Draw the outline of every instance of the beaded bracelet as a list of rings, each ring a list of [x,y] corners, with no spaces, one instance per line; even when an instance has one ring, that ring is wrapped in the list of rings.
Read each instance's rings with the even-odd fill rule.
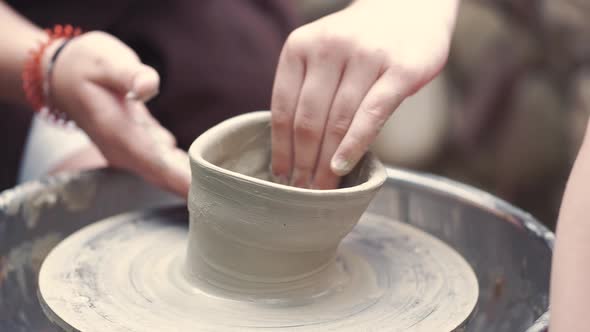
[[[28,101],[36,112],[41,112],[47,118],[63,123],[68,121],[66,114],[55,109],[51,105],[50,90],[50,82],[55,62],[59,54],[71,39],[81,34],[81,29],[72,27],[71,25],[56,25],[53,30],[47,29],[45,31],[48,37],[46,41],[40,44],[37,48],[30,51],[30,55],[25,63],[22,74],[23,88]],[[58,39],[64,39],[64,41],[56,50],[49,61],[46,74],[42,70],[42,58],[47,48]]]

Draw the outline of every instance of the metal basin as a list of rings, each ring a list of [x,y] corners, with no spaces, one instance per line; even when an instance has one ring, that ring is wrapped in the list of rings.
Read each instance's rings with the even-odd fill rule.
[[[436,236],[451,245],[467,259],[477,273],[480,289],[480,296],[477,309],[465,330],[472,332],[540,332],[546,330],[548,323],[548,296],[553,234],[528,214],[484,192],[438,177],[395,169],[388,169],[389,179],[369,208],[373,212],[390,218],[407,222]],[[60,331],[46,319],[37,298],[37,274],[45,255],[63,238],[89,223],[123,212],[184,203],[146,184],[132,175],[112,170],[101,170],[74,174],[65,174],[35,182],[27,183],[0,194],[0,331],[20,332],[25,331]]]

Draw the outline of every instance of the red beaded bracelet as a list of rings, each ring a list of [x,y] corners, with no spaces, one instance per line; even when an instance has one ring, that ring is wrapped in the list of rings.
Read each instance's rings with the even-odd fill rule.
[[[37,48],[30,51],[30,55],[25,63],[22,74],[23,88],[27,99],[35,111],[47,113],[48,117],[64,121],[67,120],[64,113],[59,112],[50,106],[49,89],[49,81],[52,68],[57,56],[67,41],[81,34],[81,29],[72,27],[71,25],[56,25],[53,30],[47,29],[45,31],[48,37],[46,41],[40,44]],[[42,58],[47,48],[56,40],[65,38],[65,43],[57,49],[48,67],[48,73],[43,73],[42,68]]]

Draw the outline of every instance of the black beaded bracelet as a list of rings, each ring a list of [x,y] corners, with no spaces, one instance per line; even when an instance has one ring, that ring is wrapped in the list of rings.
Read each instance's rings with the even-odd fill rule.
[[[72,124],[69,120],[66,114],[57,110],[53,107],[51,103],[52,99],[51,94],[51,82],[56,61],[58,57],[63,50],[74,38],[66,38],[59,46],[55,51],[51,57],[47,66],[47,69],[43,85],[46,103],[46,110],[42,111],[43,115],[52,119],[60,123],[67,124],[65,123]]]

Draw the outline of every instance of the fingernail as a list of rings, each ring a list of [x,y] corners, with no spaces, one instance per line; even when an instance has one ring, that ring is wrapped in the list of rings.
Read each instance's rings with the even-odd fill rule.
[[[137,99],[137,95],[134,91],[130,91],[126,94],[125,99],[131,101],[136,101]]]
[[[337,156],[332,159],[330,167],[335,174],[339,176],[343,176],[349,173],[352,169],[354,164],[350,161],[343,158],[339,156]]]
[[[157,84],[154,89],[149,88],[153,83],[153,78],[152,74],[148,71],[144,71],[135,76],[133,82],[132,91],[134,91],[136,95],[136,98],[145,103],[149,101],[159,93]],[[139,92],[150,92],[144,95],[137,93]]]

